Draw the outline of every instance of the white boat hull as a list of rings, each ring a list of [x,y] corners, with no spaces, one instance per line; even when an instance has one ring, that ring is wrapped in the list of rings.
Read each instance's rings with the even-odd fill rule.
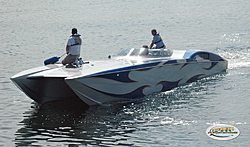
[[[168,61],[163,61],[159,62],[156,66],[122,71],[118,71],[108,74],[92,76],[90,77],[66,78],[67,83],[83,101],[89,105],[95,105],[113,101],[119,101],[129,99],[133,99],[145,96],[152,93],[157,92],[166,91],[178,86],[195,81],[199,79],[219,73],[227,69],[227,61],[222,61],[214,62],[206,61],[189,63],[188,64],[185,59],[179,60],[175,63],[168,63]]]
[[[63,100],[75,98],[79,98],[78,97],[70,87],[66,84],[65,79],[68,75],[65,73],[61,73],[57,71],[59,71],[63,68],[62,65],[47,65],[49,66],[44,66],[31,69],[22,72],[12,77],[11,78],[11,79],[16,86],[28,96],[35,101],[40,104],[43,104],[49,102]],[[54,75],[46,76],[47,75],[53,73],[53,71],[59,73],[58,76]]]

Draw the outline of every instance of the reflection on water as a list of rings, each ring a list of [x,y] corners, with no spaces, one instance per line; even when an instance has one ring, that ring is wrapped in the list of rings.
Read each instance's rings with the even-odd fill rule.
[[[24,125],[24,127],[20,129],[15,133],[16,137],[15,139],[16,145],[32,145],[39,140],[48,140],[59,137],[63,137],[68,136],[70,139],[74,136],[72,131],[86,115],[86,111],[89,107],[78,99],[74,99],[72,100],[63,101],[48,103],[44,105],[40,106],[38,104],[34,104],[30,110],[24,113],[24,120],[19,123],[22,125]]]
[[[48,103],[41,106],[34,104],[30,110],[24,113],[24,119],[19,124],[24,127],[17,130],[15,134],[15,144],[19,146],[40,145],[55,145],[59,144],[70,145],[91,145],[110,146],[115,145],[132,146],[143,146],[149,144],[154,144],[155,138],[148,137],[148,131],[151,131],[151,135],[158,136],[158,140],[169,138],[167,139],[173,140],[168,136],[172,134],[166,134],[164,133],[170,130],[174,133],[173,126],[186,126],[198,123],[195,118],[188,118],[185,111],[191,108],[201,110],[203,109],[202,102],[206,100],[205,96],[210,95],[211,90],[227,73],[223,73],[218,75],[200,80],[185,86],[178,87],[170,91],[153,94],[144,98],[131,101],[111,103],[100,106],[94,106],[88,107],[80,99],[75,99],[67,101]],[[203,115],[198,113],[196,116]],[[161,135],[163,132],[165,135]]]

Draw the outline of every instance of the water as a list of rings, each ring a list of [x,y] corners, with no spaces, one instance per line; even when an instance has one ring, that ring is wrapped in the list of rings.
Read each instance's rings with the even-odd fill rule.
[[[46,1],[16,0],[0,1],[1,25],[1,35],[0,54],[1,58],[0,81],[0,146],[119,146],[248,146],[250,135],[250,111],[249,100],[250,94],[249,90],[250,84],[250,42],[250,5],[249,1],[238,1],[234,0],[222,1],[213,0],[207,1],[202,0],[198,1],[190,0],[183,1],[179,0],[160,1],[114,0],[104,1],[96,0],[88,1],[52,0]],[[44,60],[56,55],[60,57],[65,51],[65,45],[72,27],[77,27],[82,36],[83,42],[81,54],[85,60],[98,59],[113,54],[121,48],[140,47],[145,44],[150,44],[152,38],[150,31],[154,28],[159,31],[168,48],[183,50],[200,49],[218,53],[229,61],[229,72],[224,73],[165,92],[155,94],[133,101],[107,104],[100,106],[86,107],[81,101],[75,100],[51,103],[40,106],[33,102],[12,83],[9,78],[13,75],[23,70],[42,65]],[[210,138],[205,134],[206,129],[216,123],[223,123],[236,126],[241,132],[240,136],[230,141],[218,141]]]

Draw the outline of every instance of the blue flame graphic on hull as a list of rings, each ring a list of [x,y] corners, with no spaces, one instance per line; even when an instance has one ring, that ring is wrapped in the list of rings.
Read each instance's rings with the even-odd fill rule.
[[[89,87],[90,88],[106,95],[110,95],[109,96],[122,98],[131,99],[137,98],[145,96],[146,95],[142,93],[144,92],[142,92],[145,87],[148,87],[148,85],[147,85],[140,87],[129,93],[121,94],[109,93],[102,91]]]
[[[162,87],[161,92],[166,91],[178,86],[179,82],[183,79],[181,79],[177,81],[162,81],[157,84],[157,85],[160,84],[164,87],[163,88]]]
[[[176,64],[176,62],[172,62],[176,66],[168,67],[160,65],[154,68],[146,68],[146,70],[135,70],[119,72],[101,75],[97,75],[92,77],[88,77],[89,81],[88,83],[82,84],[92,89],[93,90],[103,94],[106,95],[119,98],[127,98],[131,99],[135,98],[142,97],[148,94],[146,91],[151,88],[154,89],[153,92],[161,92],[166,91],[179,86],[181,84],[186,83],[190,83],[198,80],[201,76],[205,76],[207,74],[198,74],[185,79],[180,76],[183,76],[183,74],[177,74],[173,77],[167,75],[160,77],[160,75],[157,79],[162,81],[156,82],[144,82],[146,79],[147,81],[151,74],[156,72],[154,71],[161,73],[161,69],[163,71],[175,69],[176,70],[185,70],[184,67],[188,66],[192,66],[198,63],[190,64]],[[210,70],[216,66],[217,62],[211,64],[208,68],[201,67],[199,67],[205,71]],[[93,85],[94,81],[99,81],[103,79],[103,83],[107,83],[102,86],[103,87]],[[116,88],[119,87],[118,90],[110,90]],[[179,77],[180,78],[176,80],[172,80],[177,78]],[[127,87],[131,87],[130,89],[126,89]],[[143,78],[143,77],[149,77],[144,79]],[[162,63],[166,65],[166,62]],[[165,80],[167,79],[173,79],[171,80]],[[186,71],[181,71],[184,72]],[[109,83],[111,84],[106,84]]]
[[[132,83],[137,81],[135,81],[130,79],[129,76],[130,71],[124,71],[126,72],[114,73],[108,74],[96,76],[93,77],[98,78],[102,78],[116,81],[124,83]]]

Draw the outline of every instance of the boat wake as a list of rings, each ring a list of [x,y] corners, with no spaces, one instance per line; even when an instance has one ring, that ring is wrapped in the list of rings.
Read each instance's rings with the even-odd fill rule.
[[[229,71],[231,69],[241,68],[250,67],[250,46],[248,47],[241,47],[229,46],[224,49],[217,48],[216,50],[217,54],[218,54],[228,60],[228,67]]]
[[[250,67],[250,62],[234,62],[230,63],[229,61],[229,69],[242,68],[246,67]]]

